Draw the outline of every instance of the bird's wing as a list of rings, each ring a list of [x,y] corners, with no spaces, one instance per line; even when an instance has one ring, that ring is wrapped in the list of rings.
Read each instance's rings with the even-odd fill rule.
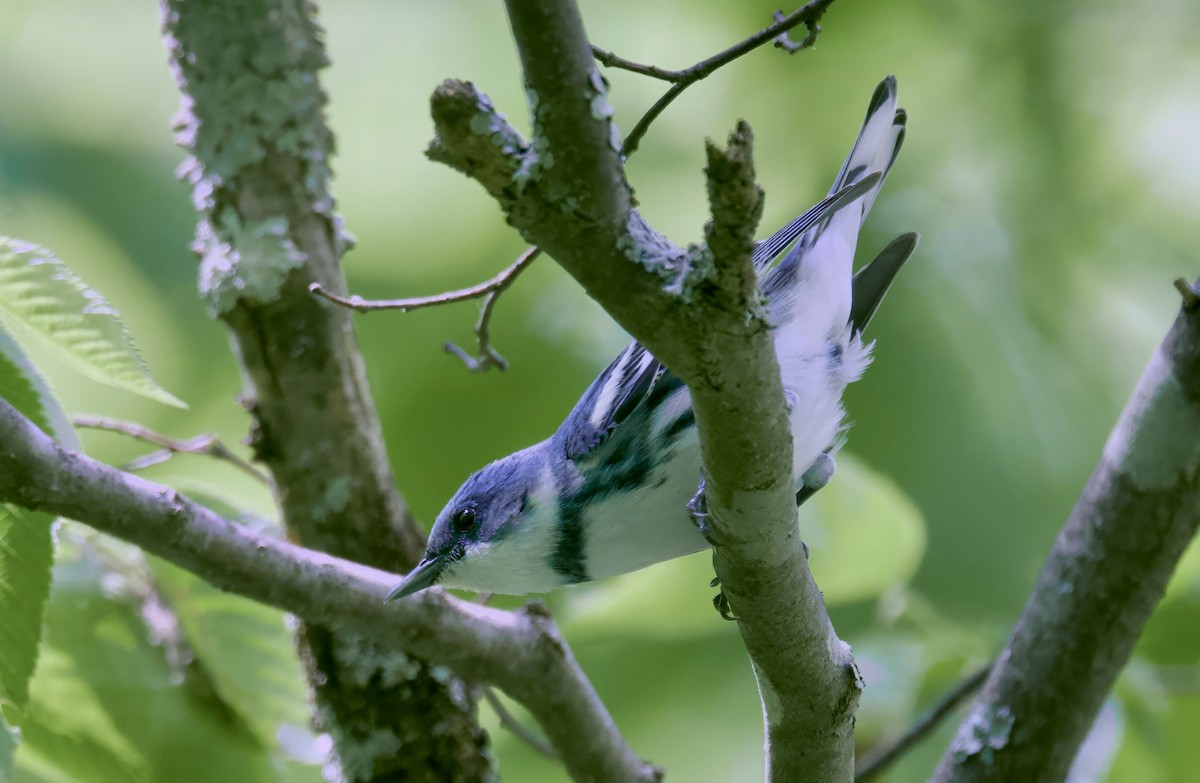
[[[840,188],[777,231],[770,237],[757,244],[752,254],[753,264],[760,273],[781,253],[799,237],[807,232],[822,221],[826,220],[870,191],[879,181],[882,175],[876,172],[851,184]]]
[[[630,344],[600,375],[591,385],[564,422],[560,431],[568,458],[578,460],[594,452],[622,422],[648,398],[652,390],[666,379],[668,385],[679,386],[676,378],[636,340]]]
[[[664,397],[684,384],[635,340],[594,381],[565,420],[557,435],[562,441],[568,458],[578,460],[593,454],[609,437],[613,430],[651,397]],[[878,172],[872,174],[837,190],[755,247],[751,259],[761,275],[776,257],[799,237],[870,191],[882,176]]]
[[[895,238],[869,263],[862,268],[854,277],[852,283],[852,304],[850,322],[855,331],[862,332],[870,321],[899,270],[913,253],[919,241],[919,235],[915,232],[909,232]]]

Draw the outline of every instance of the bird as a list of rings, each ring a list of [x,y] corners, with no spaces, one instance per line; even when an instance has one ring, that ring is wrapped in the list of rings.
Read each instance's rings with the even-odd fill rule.
[[[515,595],[533,594],[629,572],[710,547],[704,528],[702,469],[698,435],[688,387],[635,340],[594,380],[551,438],[491,463],[470,476],[435,519],[422,560],[388,593],[386,601],[405,597],[436,584],[479,592]],[[841,398],[847,384],[859,379],[869,362],[873,344],[863,344],[862,333],[898,271],[916,248],[916,233],[900,235],[855,276],[852,272],[858,234],[904,140],[907,115],[897,104],[896,80],[890,75],[875,88],[861,129],[826,198],[755,247],[752,256],[767,309],[785,392],[793,443],[796,497],[798,505],[829,480],[847,429]]]

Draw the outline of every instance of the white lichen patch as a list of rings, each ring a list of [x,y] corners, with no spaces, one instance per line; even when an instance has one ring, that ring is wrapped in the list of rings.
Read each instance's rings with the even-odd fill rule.
[[[263,304],[276,300],[284,283],[292,271],[302,266],[306,258],[291,240],[287,219],[281,216],[242,225],[232,211],[227,211],[217,232],[207,221],[200,224],[195,246],[201,255],[199,288],[201,295],[212,314],[219,316],[229,312],[242,300]]]
[[[542,172],[553,168],[556,161],[549,145],[549,141],[539,129],[535,128],[530,148],[524,152],[519,166],[513,175],[513,181],[517,186],[518,192],[522,193],[528,184],[538,182],[541,178]]]
[[[591,115],[594,119],[601,120],[607,120],[615,114],[615,109],[608,100],[607,95],[601,94],[592,98],[589,106]]]
[[[363,688],[374,683],[383,688],[390,688],[415,677],[420,672],[420,664],[401,651],[388,649],[360,636],[348,634],[340,634],[335,637],[335,652],[340,674],[356,687]]]
[[[325,771],[326,780],[335,780],[353,783],[360,781],[369,781],[374,779],[378,759],[393,756],[402,748],[402,742],[395,734],[383,729],[377,729],[363,736],[349,736],[344,734],[334,743],[335,749],[331,763],[326,766]]]
[[[994,753],[1007,745],[1016,719],[1007,706],[988,706],[974,710],[957,735],[951,748],[954,753],[955,763],[961,763],[974,756],[979,755],[984,764],[992,764]]]
[[[335,516],[343,512],[348,505],[351,498],[352,479],[348,476],[342,475],[330,482],[325,491],[321,502],[311,510],[314,520],[323,521],[331,516]]]

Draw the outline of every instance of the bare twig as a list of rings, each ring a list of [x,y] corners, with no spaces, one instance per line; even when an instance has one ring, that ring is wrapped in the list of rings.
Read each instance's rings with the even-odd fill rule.
[[[75,427],[100,430],[119,433],[160,447],[159,451],[152,452],[126,464],[125,470],[136,471],[163,462],[174,454],[180,453],[207,456],[229,463],[265,486],[271,487],[272,483],[269,477],[231,450],[214,434],[201,434],[186,440],[178,440],[151,430],[137,423],[100,416],[78,415],[71,420]]]
[[[626,158],[636,150],[649,127],[665,109],[691,85],[705,78],[722,67],[773,40],[776,46],[792,54],[813,46],[821,29],[818,22],[834,0],[812,0],[790,14],[774,13],[775,23],[715,55],[684,69],[670,70],[634,62],[593,45],[592,52],[596,59],[605,65],[674,83],[639,120],[625,139],[622,148],[622,153]],[[786,33],[802,24],[808,28],[808,35],[799,43],[792,42]]]
[[[404,313],[429,307],[465,301],[482,297],[494,292],[503,290],[510,286],[517,275],[533,261],[540,252],[537,247],[531,247],[524,252],[508,267],[489,280],[470,287],[424,297],[398,299],[368,300],[356,295],[342,296],[332,293],[316,282],[309,284],[309,291],[330,301],[361,313],[368,313],[380,310],[398,310]]]
[[[995,662],[989,662],[955,685],[940,701],[924,714],[903,734],[887,746],[875,752],[856,766],[855,783],[861,783],[872,779],[886,769],[937,728],[945,718],[981,687]]]
[[[530,710],[575,780],[658,781],[661,772],[638,759],[622,737],[544,608],[536,603],[516,612],[486,608],[433,589],[405,601],[385,603],[383,599],[398,577],[387,572],[256,533],[223,517],[169,488],[116,469],[60,446],[0,397],[0,500],[75,519],[189,570],[221,589],[294,613],[313,627],[326,627],[377,643],[394,657],[396,649],[441,664],[471,680],[493,684]]]
[[[812,36],[814,28],[819,30],[818,21],[833,0],[813,0],[790,14],[785,15],[778,11],[773,14],[774,24],[726,49],[687,68],[672,70],[634,62],[594,45],[591,46],[594,57],[604,65],[675,83],[684,82],[693,83],[706,77],[720,68],[768,42],[779,38],[801,24],[807,25]]]
[[[332,293],[315,282],[309,285],[310,292],[337,304],[364,313],[385,310],[398,310],[403,313],[434,306],[466,301],[483,297],[480,313],[475,328],[479,357],[472,357],[457,345],[447,342],[444,347],[447,352],[460,358],[472,372],[480,372],[495,366],[501,370],[507,369],[507,361],[491,346],[489,327],[496,300],[541,253],[540,247],[532,246],[522,253],[513,263],[491,279],[470,287],[425,297],[385,300],[368,300],[357,295],[343,296]]]
[[[471,372],[482,372],[493,366],[502,371],[507,369],[507,361],[490,345],[490,322],[498,297],[515,281],[516,277],[540,255],[541,251],[538,246],[531,246],[512,264],[491,281],[495,284],[485,295],[475,329],[479,357],[472,357],[454,343],[448,342],[443,346],[446,351],[460,358]]]
[[[483,688],[483,694],[484,698],[496,714],[501,724],[519,739],[541,755],[553,760],[559,760],[558,754],[546,739],[532,732],[520,722],[504,704],[492,688]]]
[[[781,32],[774,40],[773,45],[789,54],[794,54],[814,45],[817,37],[821,31],[821,27],[814,20],[806,22],[808,31],[806,37],[797,43],[791,39],[788,31]],[[783,22],[785,17],[781,11],[775,11],[773,17],[777,23]]]
[[[635,152],[642,138],[653,123],[671,103],[691,85],[707,77],[720,68],[774,39],[776,46],[792,53],[813,46],[821,29],[817,23],[833,0],[813,0],[787,16],[778,11],[774,15],[774,24],[715,55],[684,69],[670,70],[634,62],[594,45],[590,48],[596,59],[607,66],[625,70],[674,83],[641,117],[623,143],[622,154],[626,159]],[[492,279],[474,286],[427,297],[386,300],[368,300],[356,295],[340,296],[326,290],[318,283],[310,284],[310,291],[328,300],[361,313],[390,309],[408,312],[424,308],[484,297],[475,329],[478,355],[473,357],[453,342],[444,343],[444,351],[458,357],[473,372],[482,372],[494,367],[502,371],[508,367],[506,360],[490,345],[489,325],[498,297],[542,251],[533,245],[512,264]],[[788,31],[802,24],[807,25],[808,35],[799,43],[792,42],[787,35]]]

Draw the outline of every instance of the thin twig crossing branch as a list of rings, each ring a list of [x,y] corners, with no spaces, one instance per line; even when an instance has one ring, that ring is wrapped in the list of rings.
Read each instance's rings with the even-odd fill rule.
[[[180,453],[207,456],[229,463],[268,488],[273,487],[270,478],[230,449],[214,434],[201,434],[186,440],[178,440],[151,430],[137,423],[99,416],[77,415],[71,421],[75,427],[119,433],[160,447],[160,450],[143,456],[125,466],[126,470],[135,471],[163,462],[173,454]]]
[[[683,69],[674,70],[638,63],[592,44],[593,55],[604,65],[671,82],[693,82],[701,80],[722,67],[767,43],[777,39],[802,23],[810,28],[810,36],[814,28],[819,29],[818,21],[834,0],[813,0],[792,13],[785,15],[778,11],[774,13],[775,24],[769,26],[716,54]]]
[[[326,289],[317,281],[309,284],[309,291],[332,302],[364,314],[382,310],[398,310],[405,313],[429,307],[477,299],[505,289],[511,285],[516,276],[534,260],[540,252],[539,248],[531,247],[521,254],[512,264],[490,279],[474,286],[424,297],[369,300],[357,295],[341,296]]]
[[[942,699],[925,713],[903,734],[886,747],[874,752],[856,766],[855,783],[865,783],[881,773],[932,732],[958,707],[981,687],[993,665],[993,661],[975,671],[955,685]]]
[[[496,714],[501,724],[515,736],[541,755],[553,760],[560,760],[552,745],[542,737],[530,731],[504,704],[497,694],[490,688],[485,688],[483,692],[484,698]]]

